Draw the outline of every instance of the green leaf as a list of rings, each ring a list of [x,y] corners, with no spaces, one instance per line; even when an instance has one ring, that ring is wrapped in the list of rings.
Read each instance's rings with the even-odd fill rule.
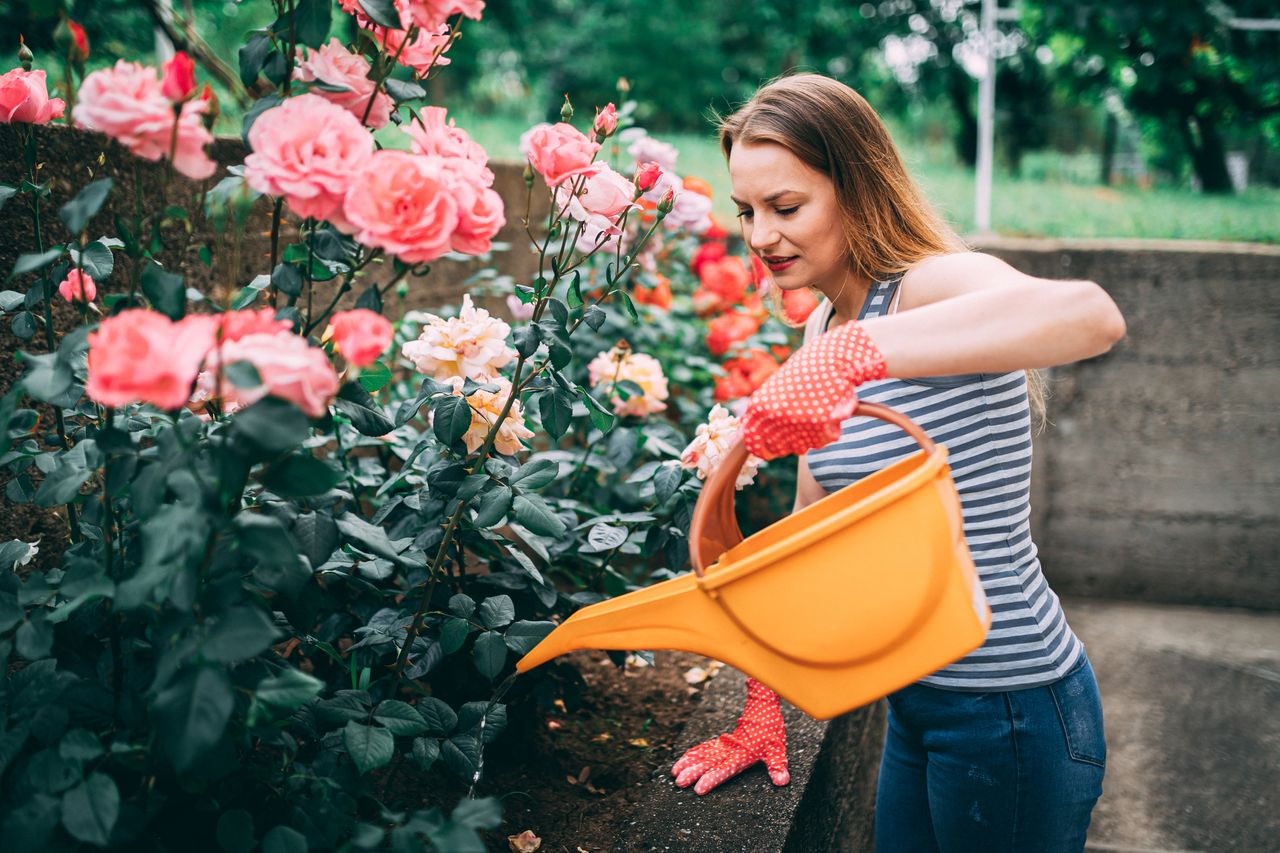
[[[319,702],[316,707],[316,711],[322,719],[334,722],[340,722],[367,718],[372,704],[369,695],[365,691],[349,690],[340,690],[332,698]]]
[[[440,629],[440,648],[442,653],[446,655],[451,654],[461,648],[469,634],[470,626],[466,619],[456,618],[447,618]]]
[[[512,599],[504,594],[488,597],[480,605],[478,611],[479,620],[488,628],[493,629],[500,628],[511,623],[515,616],[515,608]]]
[[[537,350],[542,340],[542,327],[536,323],[530,323],[515,329],[513,333],[513,341],[518,354],[527,359],[532,357]]]
[[[358,0],[360,6],[367,17],[382,26],[398,30],[402,28],[398,12],[393,0]]]
[[[394,755],[394,738],[391,732],[385,728],[368,726],[351,719],[343,730],[343,743],[361,775],[386,765]]]
[[[2,210],[6,202],[18,192],[17,188],[5,185],[0,185],[0,210]]]
[[[289,668],[278,675],[262,679],[255,689],[255,699],[278,711],[292,711],[308,702],[323,690],[324,683],[318,679],[297,669]]]
[[[584,313],[583,320],[594,331],[598,331],[607,318],[606,312],[597,305],[594,304],[587,307]]]
[[[523,489],[534,490],[539,489],[555,481],[559,474],[559,464],[552,460],[544,458],[537,458],[531,460],[522,466],[509,480],[512,485],[521,484]]]
[[[309,847],[305,836],[297,830],[283,825],[277,825],[267,832],[262,841],[262,853],[307,853]]]
[[[341,481],[343,475],[340,470],[317,458],[308,451],[302,451],[288,456],[271,466],[264,474],[262,480],[265,485],[274,492],[285,497],[303,497],[323,494]]]
[[[481,529],[494,527],[505,517],[511,506],[513,494],[512,490],[504,485],[499,485],[482,496],[477,507],[477,513],[473,523],[476,527]]]
[[[656,469],[653,479],[655,490],[655,497],[660,504],[666,503],[679,487],[683,476],[683,470],[677,465],[662,464]]]
[[[27,620],[20,625],[15,635],[16,649],[19,656],[29,663],[47,657],[51,652],[54,640],[54,627],[48,620],[43,610],[36,610],[31,613]]]
[[[39,253],[19,254],[9,278],[45,268],[56,260],[64,253],[64,247],[58,247]]]
[[[507,648],[501,633],[494,631],[488,631],[481,634],[477,639],[472,652],[472,658],[475,665],[480,674],[490,681],[495,680],[501,673],[505,665],[507,656]]]
[[[424,771],[430,768],[439,757],[441,749],[439,742],[432,738],[416,738],[413,743],[411,757],[419,769]]]
[[[271,273],[271,284],[278,290],[287,295],[296,297],[301,293],[303,282],[302,271],[295,265],[280,262]]]
[[[344,538],[364,551],[391,560],[399,565],[410,565],[408,561],[397,552],[388,537],[385,529],[377,525],[373,525],[351,513],[347,512],[335,518],[335,523]]]
[[[120,794],[113,779],[102,772],[94,772],[80,785],[65,794],[62,800],[62,825],[71,836],[79,841],[101,847],[106,847],[119,816],[120,808]]]
[[[302,553],[313,567],[319,567],[327,561],[340,544],[338,529],[331,515],[313,511],[299,514],[294,521],[292,528],[293,537]]]
[[[335,407],[351,421],[353,427],[361,434],[374,437],[384,435],[395,428],[394,424],[381,410],[380,406],[358,382],[346,382],[341,388],[334,402]]]
[[[0,291],[0,311],[10,312],[22,306],[25,300],[25,294],[17,291],[10,290]]]
[[[386,386],[393,376],[390,369],[383,361],[376,361],[371,365],[361,369],[358,381],[360,385],[366,392],[373,393]]]
[[[228,853],[249,853],[255,846],[254,824],[252,815],[248,811],[241,809],[234,809],[222,813],[217,821],[215,833],[219,846]]]
[[[59,755],[68,760],[81,763],[93,760],[105,752],[97,735],[85,729],[78,728],[68,731],[62,738],[58,747]]]
[[[465,734],[459,734],[441,742],[441,754],[447,766],[455,773],[468,782],[472,780],[479,766],[480,754],[480,743],[475,737]]]
[[[253,571],[254,579],[267,588],[287,596],[295,595],[312,576],[300,560],[297,546],[280,520],[260,513],[242,512],[235,517],[236,538],[240,547],[250,556],[256,559],[257,565]]]
[[[154,309],[174,320],[182,319],[185,309],[185,290],[182,276],[165,270],[156,263],[147,263],[141,274],[141,287]]]
[[[92,182],[81,189],[73,199],[60,207],[58,214],[63,223],[72,235],[79,235],[85,228],[89,221],[101,208],[113,184],[112,178],[103,178]]]
[[[35,315],[29,311],[22,311],[14,316],[10,321],[11,329],[16,337],[21,340],[30,340],[34,335],[37,329]]]
[[[251,37],[245,45],[240,48],[238,53],[240,78],[245,87],[251,87],[256,81],[269,53],[273,47],[270,38],[266,33],[258,33]]]
[[[60,398],[71,388],[75,378],[71,366],[55,354],[33,355],[23,352],[20,358],[31,366],[22,379],[22,386],[26,393],[35,399],[45,402],[51,402]]]
[[[612,550],[622,545],[627,540],[628,532],[626,528],[605,523],[600,523],[591,527],[588,536],[588,543],[593,551],[605,551]]]
[[[559,519],[541,499],[531,495],[519,495],[515,497],[513,505],[516,519],[520,524],[537,534],[553,537],[559,537],[565,534],[566,528],[564,522]]]
[[[221,738],[234,706],[233,688],[227,675],[221,668],[201,667],[185,673],[157,696],[152,705],[153,716],[158,733],[173,764],[181,774],[190,770]]]
[[[233,416],[234,430],[257,448],[269,455],[279,454],[299,444],[308,437],[310,425],[307,416],[293,404],[279,398],[267,396]]]
[[[225,379],[241,389],[251,389],[262,385],[262,379],[256,367],[252,362],[245,360],[238,360],[227,365],[224,369]]]
[[[260,608],[250,606],[230,609],[221,616],[210,631],[201,648],[202,655],[211,660],[230,663],[252,658],[268,648],[281,633]]]
[[[389,95],[397,102],[402,102],[426,97],[426,90],[419,84],[388,77],[383,83]]]
[[[464,619],[474,613],[476,608],[476,602],[469,596],[463,593],[459,593],[452,596],[448,603],[448,607],[449,611],[459,617]]]
[[[37,505],[47,507],[70,503],[78,496],[80,488],[94,472],[86,463],[82,452],[77,459],[70,450],[58,459],[57,467],[46,475],[36,492],[34,500]]]
[[[462,396],[450,395],[441,398],[433,404],[433,429],[436,436],[443,444],[450,445],[461,439],[471,425],[471,411],[467,400]]]
[[[110,248],[100,241],[94,241],[86,246],[81,255],[80,262],[84,270],[88,274],[100,285],[109,278],[114,268],[114,257]]]
[[[394,735],[405,736],[423,734],[428,730],[428,726],[422,717],[414,707],[400,700],[384,700],[375,707],[373,714],[373,719],[384,726]]]
[[[328,40],[331,23],[332,0],[298,0],[294,10],[294,35],[299,42],[313,48],[318,48]]]
[[[454,809],[450,819],[454,822],[468,827],[475,830],[486,829],[496,829],[502,822],[502,811],[500,802],[495,797],[462,800]]]
[[[521,620],[512,623],[505,633],[504,640],[509,648],[518,654],[524,655],[529,652],[556,627],[554,623],[547,621],[531,621]]]
[[[572,421],[574,395],[558,387],[541,394],[538,401],[539,405],[539,412],[542,425],[553,438],[558,439],[567,431]]]
[[[457,724],[458,718],[454,710],[445,702],[435,697],[426,697],[418,701],[417,710],[428,725],[428,733],[433,735],[442,736],[452,731]]]
[[[616,417],[588,392],[584,389],[580,389],[580,395],[586,405],[589,415],[594,426],[605,433],[609,432],[616,422]]]

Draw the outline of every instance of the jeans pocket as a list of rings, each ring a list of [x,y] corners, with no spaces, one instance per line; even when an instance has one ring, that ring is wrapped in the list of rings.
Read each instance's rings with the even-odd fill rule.
[[[1064,678],[1049,685],[1062,727],[1071,759],[1105,767],[1106,759],[1106,746],[1100,697],[1092,669],[1086,662]]]

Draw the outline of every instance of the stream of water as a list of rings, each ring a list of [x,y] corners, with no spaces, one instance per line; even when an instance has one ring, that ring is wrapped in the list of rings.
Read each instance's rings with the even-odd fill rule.
[[[514,671],[496,687],[482,715],[477,736],[478,742],[478,755],[476,769],[473,775],[468,793],[468,799],[474,799],[476,786],[481,777],[484,763],[484,736],[488,713],[501,701],[515,681],[519,673]]]

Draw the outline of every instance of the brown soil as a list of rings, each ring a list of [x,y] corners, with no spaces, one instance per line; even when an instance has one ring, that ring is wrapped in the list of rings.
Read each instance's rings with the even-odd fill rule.
[[[621,672],[602,651],[572,653],[561,659],[577,669],[585,682],[577,699],[544,711],[512,705],[507,733],[485,749],[484,773],[475,795],[501,797],[504,816],[502,827],[484,835],[491,851],[508,851],[507,837],[529,829],[543,840],[538,853],[595,853],[619,848],[627,830],[627,818],[656,773],[665,773],[688,746],[680,737],[685,724],[699,704],[701,690],[688,686],[683,675],[692,667],[706,667],[708,659],[683,652],[656,652],[655,666],[630,666]],[[467,787],[442,767],[433,767],[429,773],[411,780],[411,786],[421,785],[422,800],[448,808],[467,792]]]

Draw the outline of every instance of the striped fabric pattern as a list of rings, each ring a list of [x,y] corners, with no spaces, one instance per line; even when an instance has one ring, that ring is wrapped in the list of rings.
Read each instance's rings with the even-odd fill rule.
[[[965,536],[994,617],[985,645],[920,682],[935,687],[965,691],[1022,689],[1052,683],[1066,674],[1082,652],[1082,645],[1067,623],[1058,599],[1045,580],[1030,531],[1031,419],[1024,373],[1010,373],[881,380],[858,387],[858,399],[890,406],[918,423],[935,441],[947,447],[952,476],[961,500]],[[915,452],[917,444],[894,426],[875,419],[856,416],[843,422],[841,439],[806,455],[815,480],[830,493]],[[885,315],[900,282],[900,275],[873,284],[858,319]],[[812,315],[805,329],[806,342],[828,327],[833,306],[824,300]]]

